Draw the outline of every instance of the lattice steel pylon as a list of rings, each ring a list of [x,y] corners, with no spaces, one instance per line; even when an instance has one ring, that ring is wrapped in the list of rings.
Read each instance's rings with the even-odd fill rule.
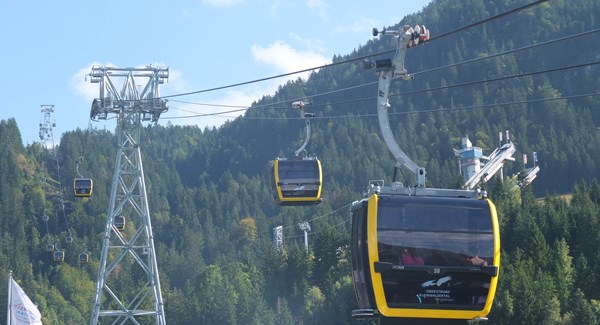
[[[93,66],[89,75],[91,83],[100,83],[100,96],[93,101],[90,117],[94,120],[105,119],[110,115],[116,115],[117,152],[102,250],[96,287],[95,299],[92,308],[90,325],[98,325],[100,317],[111,318],[108,322],[112,324],[151,324],[154,318],[157,325],[166,324],[152,229],[144,176],[140,146],[140,137],[142,122],[149,121],[156,122],[161,114],[167,110],[167,101],[159,98],[159,86],[168,78],[169,72],[168,67],[118,68],[99,66]],[[146,85],[139,91],[136,84],[136,79],[147,79]],[[119,91],[112,81],[117,78],[125,79]],[[107,294],[108,299],[103,300],[103,293]]]
[[[54,105],[47,105],[43,104],[41,107],[41,111],[43,115],[42,121],[39,124],[39,134],[40,142],[47,150],[49,147],[54,150],[54,139],[52,130],[56,125],[52,116],[52,114],[54,111]]]

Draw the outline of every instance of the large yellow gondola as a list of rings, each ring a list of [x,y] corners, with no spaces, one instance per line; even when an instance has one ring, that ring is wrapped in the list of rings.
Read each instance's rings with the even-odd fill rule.
[[[274,162],[272,170],[275,189],[276,187],[276,199],[278,204],[287,206],[292,205],[311,205],[321,203],[322,179],[322,170],[321,163],[316,157],[302,158],[277,158]]]
[[[77,197],[89,197],[92,195],[93,189],[93,183],[92,179],[88,178],[75,178],[74,181],[74,195]]]
[[[500,247],[499,230],[496,209],[493,203],[487,199],[386,194],[376,192],[352,205],[352,273],[359,310],[353,311],[353,316],[379,316],[385,318],[410,318],[421,321],[466,320],[485,318],[490,311],[496,290],[500,261]]]

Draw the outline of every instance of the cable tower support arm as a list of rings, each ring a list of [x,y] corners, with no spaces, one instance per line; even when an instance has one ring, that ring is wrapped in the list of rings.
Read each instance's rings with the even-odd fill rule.
[[[157,122],[161,114],[168,110],[168,101],[164,99],[160,98],[159,85],[164,83],[165,79],[169,78],[169,67],[159,67],[147,66],[143,68],[120,68],[101,66],[93,66],[92,70],[89,74],[91,83],[99,83],[99,97],[93,101],[90,113],[90,118],[94,120],[102,119],[107,120],[108,114],[113,113],[117,114],[126,111],[130,113],[141,113],[141,117],[143,121],[148,121]],[[147,82],[142,89],[142,91],[138,91],[138,88],[135,82],[136,78],[146,78]],[[114,85],[112,78],[119,77],[124,78],[123,84],[120,90]]]
[[[393,35],[396,39],[396,53],[392,59],[381,59],[374,62],[367,61],[363,64],[365,69],[370,69],[374,68],[379,79],[378,84],[377,110],[380,129],[383,139],[396,161],[396,167],[400,168],[404,165],[416,175],[416,187],[425,188],[426,173],[424,168],[419,166],[407,156],[397,143],[391,130],[388,113],[390,107],[389,98],[389,88],[393,78],[399,76],[406,80],[414,79],[404,67],[404,61],[407,49],[425,42],[429,39],[429,31],[423,26],[418,25],[413,28],[409,26],[403,26],[401,30],[391,30],[385,29],[378,31],[375,27],[373,30],[373,36],[382,35]]]

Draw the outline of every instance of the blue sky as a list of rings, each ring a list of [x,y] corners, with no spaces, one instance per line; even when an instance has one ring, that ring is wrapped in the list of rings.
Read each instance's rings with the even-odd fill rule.
[[[0,38],[0,58],[3,64],[0,92],[3,102],[0,111],[0,120],[16,118],[25,145],[38,141],[39,124],[42,118],[41,104],[54,104],[54,136],[57,141],[64,131],[88,128],[90,108],[93,98],[98,97],[98,84],[91,84],[86,77],[92,65],[103,65],[115,67],[168,66],[170,70],[169,81],[161,86],[161,95],[165,96],[244,82],[330,63],[333,56],[348,54],[371,39],[371,28],[394,25],[408,14],[419,11],[432,0],[396,1],[284,0],[106,1],[43,1],[1,1]],[[264,95],[272,94],[286,79],[281,78],[229,89],[176,98],[180,100],[200,103],[247,106]],[[226,117],[166,119],[196,113],[211,113],[228,109],[171,102],[169,110],[158,123],[193,124],[203,127],[223,124]],[[114,125],[103,121],[91,123],[96,128],[114,130]]]

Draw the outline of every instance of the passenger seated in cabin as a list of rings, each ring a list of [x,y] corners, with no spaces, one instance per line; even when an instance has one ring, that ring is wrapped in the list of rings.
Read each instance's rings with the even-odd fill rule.
[[[486,266],[489,264],[485,260],[479,257],[479,250],[480,249],[476,248],[473,250],[473,254],[471,254],[471,257],[467,260],[474,266]]]
[[[407,247],[409,248],[405,248],[403,252],[401,257],[401,261],[403,265],[424,265],[424,261],[422,257],[416,255],[415,248],[413,247]]]

